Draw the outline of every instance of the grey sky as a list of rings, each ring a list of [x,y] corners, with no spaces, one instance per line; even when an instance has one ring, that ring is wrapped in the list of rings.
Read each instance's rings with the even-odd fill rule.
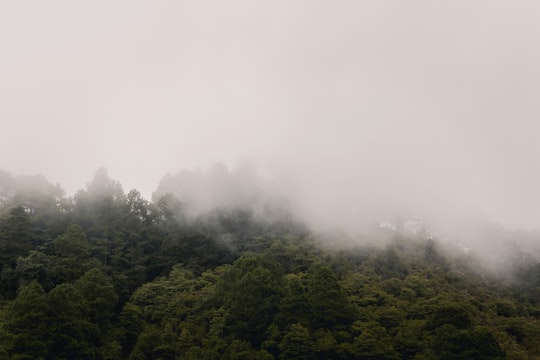
[[[352,221],[366,212],[408,211],[421,214],[478,212],[511,226],[539,227],[540,209],[540,3],[536,1],[396,1],[63,1],[0,1],[0,167],[16,174],[41,173],[71,193],[84,186],[101,165],[127,189],[138,188],[148,197],[165,173],[199,167],[206,169],[218,160],[230,166],[246,160],[255,162],[267,173],[288,177],[300,206],[317,217],[335,216]]]

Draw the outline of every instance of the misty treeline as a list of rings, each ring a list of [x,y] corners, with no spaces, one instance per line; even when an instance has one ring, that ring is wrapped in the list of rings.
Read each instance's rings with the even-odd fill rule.
[[[207,201],[195,206],[181,199],[188,182],[209,181],[188,173],[165,177],[150,202],[134,189],[126,194],[119,183],[110,179],[102,168],[86,188],[67,198],[59,185],[50,184],[43,176],[17,176],[0,171],[0,358],[11,359],[503,359],[540,359],[540,268],[537,261],[523,254],[519,266],[507,267],[504,276],[478,272],[475,260],[467,254],[447,256],[438,240],[419,232],[380,230],[389,241],[380,246],[357,245],[340,248],[323,243],[288,212],[282,202],[258,202],[257,191],[248,191],[249,196],[239,196],[239,180],[218,169],[229,190],[219,201]],[[202,195],[215,185],[209,183],[199,188]]]

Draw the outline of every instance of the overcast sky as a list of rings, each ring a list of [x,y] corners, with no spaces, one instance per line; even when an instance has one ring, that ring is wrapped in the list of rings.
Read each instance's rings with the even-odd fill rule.
[[[40,173],[63,186],[69,194],[86,185],[98,167],[103,166],[128,189],[137,188],[148,198],[164,174],[187,168],[207,168],[219,160],[231,168],[243,161],[254,162],[270,176],[286,176],[302,206],[320,216],[336,216],[354,219],[367,210],[420,212],[479,213],[510,226],[539,227],[540,209],[540,4],[537,0],[369,1],[98,1],[5,1],[0,2],[0,167],[16,175]]]

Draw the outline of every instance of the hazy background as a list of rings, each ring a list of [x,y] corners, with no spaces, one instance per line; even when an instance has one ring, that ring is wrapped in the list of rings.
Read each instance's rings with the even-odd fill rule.
[[[0,1],[0,167],[16,174],[42,173],[52,182],[59,182],[69,194],[86,185],[97,168],[103,166],[128,189],[137,187],[148,199],[166,173],[186,169],[206,171],[218,160],[230,168],[247,163],[254,165],[310,219],[335,224],[354,224],[366,217],[401,213],[454,221],[458,217],[483,216],[509,227],[539,228],[540,209],[540,4],[537,0],[523,1],[313,1],[35,1]]]

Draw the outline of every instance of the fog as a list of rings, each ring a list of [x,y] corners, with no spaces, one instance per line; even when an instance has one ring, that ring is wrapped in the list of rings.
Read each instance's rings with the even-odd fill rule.
[[[102,166],[127,189],[136,188],[149,200],[166,174],[173,178],[181,171],[196,184],[207,184],[188,194],[200,198],[201,210],[213,199],[235,199],[245,182],[235,175],[241,168],[251,168],[251,177],[260,178],[271,197],[285,197],[297,213],[317,228],[341,227],[354,232],[376,219],[404,216],[424,219],[438,229],[459,228],[472,219],[482,219],[510,229],[538,229],[540,216],[540,66],[540,4],[536,1],[335,1],[257,1],[89,1],[5,1],[0,3],[0,168],[15,174],[42,174],[71,194],[84,187],[96,169]],[[221,170],[234,175],[224,194],[211,189],[204,178],[217,162],[223,164]]]

